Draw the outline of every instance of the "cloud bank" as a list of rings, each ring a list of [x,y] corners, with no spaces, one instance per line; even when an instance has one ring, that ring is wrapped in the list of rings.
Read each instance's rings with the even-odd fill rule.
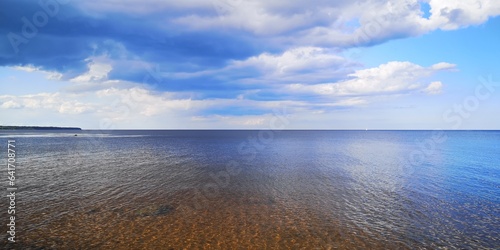
[[[339,1],[314,0],[310,1],[217,0],[211,1],[110,0],[90,1],[46,0],[37,1],[21,0],[8,0],[0,2],[0,34],[0,66],[23,72],[45,72],[48,79],[66,83],[58,92],[17,95],[0,94],[0,110],[44,110],[55,114],[84,115],[98,119],[108,118],[123,124],[140,124],[132,121],[149,117],[152,126],[165,127],[161,123],[162,119],[176,119],[180,121],[166,126],[170,127],[185,123],[218,119],[225,124],[237,124],[251,127],[261,125],[277,106],[287,105],[292,113],[322,113],[340,109],[360,107],[403,95],[439,95],[447,83],[431,78],[439,72],[455,71],[458,66],[450,62],[435,61],[433,65],[421,65],[407,61],[388,61],[382,64],[368,67],[364,63],[346,55],[346,51],[362,47],[368,47],[394,40],[424,35],[439,30],[454,30],[481,24],[500,14],[500,2],[488,0],[466,0],[462,1],[428,0],[383,1],[379,0]],[[127,105],[126,119],[113,115],[113,103],[126,103],[132,99],[135,106]]]

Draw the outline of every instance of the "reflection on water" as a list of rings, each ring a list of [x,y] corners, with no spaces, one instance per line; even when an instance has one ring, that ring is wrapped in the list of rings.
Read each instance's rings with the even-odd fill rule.
[[[417,142],[429,137],[432,132],[342,131],[285,131],[275,134],[274,139],[258,144],[249,142],[247,138],[258,135],[256,131],[111,131],[107,133],[83,131],[75,138],[63,133],[16,135],[18,154],[18,227],[19,242],[12,246],[24,249],[50,248],[63,249],[174,249],[188,248],[227,249],[363,249],[396,249],[452,247],[457,248],[495,248],[499,247],[500,175],[500,132],[447,132],[448,140],[440,144],[418,165],[411,165],[408,156],[418,148]],[[8,218],[4,208],[1,217]],[[8,247],[4,238],[1,246]],[[4,131],[0,137],[8,137]]]

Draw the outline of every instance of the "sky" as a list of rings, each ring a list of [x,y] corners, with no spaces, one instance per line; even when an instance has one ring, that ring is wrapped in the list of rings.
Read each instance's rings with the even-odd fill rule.
[[[74,126],[91,129],[500,129],[500,0],[338,0],[334,1],[320,0],[271,1],[259,0],[196,0],[182,1],[160,0],[1,0],[0,5],[0,125]]]

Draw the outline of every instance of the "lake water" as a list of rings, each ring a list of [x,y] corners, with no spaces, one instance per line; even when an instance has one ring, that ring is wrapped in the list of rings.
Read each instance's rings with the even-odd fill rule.
[[[23,249],[325,249],[500,249],[500,131],[448,131],[441,133],[430,131],[117,131],[40,132],[0,131],[1,165],[6,166],[7,139],[16,139],[16,178],[16,243],[7,243],[5,234],[0,247]],[[0,216],[4,225],[8,223],[7,207],[8,199],[4,197]],[[3,187],[7,188],[7,171],[5,166]]]

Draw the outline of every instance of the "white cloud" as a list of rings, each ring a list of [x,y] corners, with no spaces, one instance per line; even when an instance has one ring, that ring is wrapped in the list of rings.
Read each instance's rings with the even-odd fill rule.
[[[145,84],[119,80],[109,80],[108,76],[110,72],[117,68],[121,70],[133,71],[139,69],[144,71],[145,76],[152,78],[157,77],[150,69],[152,67],[150,63],[137,59],[132,60],[128,59],[123,59],[113,60],[108,57],[109,56],[105,54],[98,57],[91,57],[87,59],[86,58],[88,71],[69,80],[69,82],[72,84],[64,88],[64,91],[75,93],[94,91],[113,88],[120,89],[124,89],[136,87],[147,88]],[[113,46],[120,46],[113,42]]]
[[[303,28],[316,22],[322,19],[325,20],[329,17],[320,9],[312,8],[308,8],[303,11],[285,14],[276,12],[272,10],[268,3],[261,1],[236,1],[232,4],[223,4],[224,0],[214,0],[214,8],[218,15],[205,15],[203,16],[195,14],[180,17],[172,20],[173,23],[180,24],[195,29],[208,29],[224,27],[227,28],[239,28],[260,35],[271,35],[278,34],[299,28]],[[288,5],[283,5],[279,6],[284,9],[288,9]]]
[[[431,95],[440,94],[442,92],[443,84],[441,82],[437,81],[435,82],[433,82],[428,85],[427,88],[424,89],[424,93],[425,92]]]
[[[368,104],[368,101],[365,99],[361,97],[353,97],[355,98],[350,98],[342,99],[333,105],[336,106],[348,107],[353,106],[359,106],[363,105]]]
[[[187,77],[218,74],[231,75],[232,71],[257,69],[262,75],[251,78],[267,84],[246,91],[233,99],[210,99],[196,100],[186,97],[186,93],[164,92],[157,92],[142,84],[116,80],[108,80],[108,75],[113,69],[117,62],[109,59],[106,55],[88,59],[88,71],[70,80],[63,92],[45,93],[16,96],[8,95],[0,96],[0,108],[5,110],[20,109],[27,113],[31,111],[50,116],[56,114],[62,117],[88,117],[87,121],[97,123],[103,119],[108,120],[118,128],[145,127],[154,128],[179,127],[249,127],[256,128],[265,126],[272,117],[272,110],[286,105],[292,114],[301,114],[308,113],[320,116],[328,115],[331,110],[348,107],[352,108],[361,107],[376,100],[373,96],[393,95],[412,91],[433,94],[439,94],[443,86],[442,82],[423,83],[422,80],[438,71],[455,69],[456,65],[444,62],[425,67],[409,62],[390,62],[373,68],[354,70],[359,65],[339,55],[339,50],[316,47],[295,47],[278,54],[265,53],[242,60],[229,62],[228,66],[218,70],[173,74],[177,77]],[[233,108],[249,109],[250,108],[265,113],[261,115],[203,115],[203,111],[218,110],[229,110]],[[265,92],[275,97],[273,101],[263,101],[246,99],[261,91]],[[290,94],[297,94],[296,101],[283,101]],[[41,71],[32,67],[18,68],[30,72]],[[299,97],[313,93],[321,98],[303,98]],[[141,64],[141,60],[129,60],[127,64]],[[331,82],[317,84],[322,79]],[[302,84],[289,84],[293,80]],[[97,125],[86,125],[95,128]]]
[[[96,105],[89,103],[84,103],[74,99],[78,97],[77,95],[70,95],[64,96],[59,93],[37,93],[39,94],[24,95],[18,96],[6,95],[0,96],[0,103],[2,103],[1,108],[7,109],[18,108],[22,108],[34,110],[39,110],[43,112],[49,110],[61,113],[68,114],[80,114],[85,112],[89,112],[95,110]]]
[[[420,80],[427,77],[440,70],[447,69],[453,69],[450,64],[442,63],[433,65],[430,67],[425,67],[409,62],[403,62],[393,61],[373,68],[358,70],[354,73],[349,75],[351,79],[346,80],[334,83],[328,83],[308,85],[304,84],[292,84],[288,86],[289,90],[296,93],[312,92],[320,95],[341,96],[363,95],[384,94],[392,94],[421,89],[424,88]],[[436,94],[438,90],[438,84],[434,83],[429,91],[425,92]],[[442,66],[447,64],[447,68]]]
[[[160,29],[170,32],[172,26],[198,30],[236,29],[248,32],[275,45],[283,47],[312,46],[349,48],[376,44],[397,38],[417,36],[440,29],[451,30],[484,23],[490,18],[500,15],[500,1],[490,0],[378,0],[340,0],[336,1],[316,0],[278,1],[256,0],[195,0],[191,1],[157,0],[127,0],[123,1],[113,0],[104,0],[100,1],[87,1],[76,3],[91,14],[104,15],[109,12],[120,12],[132,15],[146,15],[160,12],[176,14],[162,16]],[[430,5],[430,15],[427,19],[422,10],[423,4]]]
[[[12,100],[9,100],[4,102],[3,101],[2,105],[0,105],[1,108],[8,109],[14,109],[22,107],[20,106],[22,105]]]
[[[27,72],[30,73],[40,73],[44,74],[46,79],[51,80],[61,80],[62,76],[64,76],[60,73],[55,71],[50,71],[44,70],[39,67],[35,67],[32,65],[27,65],[23,66],[17,66],[9,67],[16,70]]]
[[[75,3],[91,15],[105,15],[109,12],[119,12],[137,16],[154,14],[160,12],[176,13],[161,19],[162,26],[166,28],[170,24],[196,30],[233,29],[243,30],[281,44],[285,43],[295,46],[327,46],[348,47],[368,45],[385,41],[396,38],[421,35],[438,29],[449,30],[457,29],[486,22],[490,18],[500,15],[500,1],[494,0],[383,0],[339,0],[335,1],[317,0],[274,1],[262,0],[197,0],[185,1],[163,0],[103,0],[99,1],[83,1]],[[422,4],[429,4],[431,17],[425,18],[422,9]]]
[[[57,93],[42,93],[16,96],[10,95],[6,95],[0,96],[0,103],[2,103],[1,108],[9,109],[10,108],[21,108],[29,110],[37,110],[41,112],[54,112],[64,114],[79,114],[93,112],[100,112],[108,107],[110,103],[109,102],[100,100],[94,94],[90,93],[83,94],[63,93],[55,92]]]
[[[440,62],[442,63],[439,63],[432,65],[432,69],[437,70],[455,70],[457,65],[455,64],[448,63],[444,62]]]
[[[316,47],[296,47],[298,48],[293,48],[284,52],[280,55],[275,55],[268,53],[264,53],[260,55],[249,58],[243,61],[233,61],[230,67],[235,67],[237,68],[250,66],[261,69],[263,71],[270,72],[275,75],[283,75],[308,70],[315,70],[342,66],[348,62],[348,60],[336,54],[332,51],[328,49]]]
[[[207,106],[210,102],[176,98],[174,93],[154,93],[149,90],[137,87],[126,89],[120,89],[112,88],[100,90],[96,92],[89,91],[76,94],[64,92],[48,93],[42,93],[16,96],[12,95],[4,95],[0,96],[0,109],[3,109],[2,113],[7,112],[12,109],[21,109],[20,113],[28,114],[34,112],[45,117],[57,115],[58,119],[55,123],[59,123],[78,118],[87,117],[86,125],[79,125],[81,126],[100,127],[99,122],[103,120],[110,120],[115,127],[127,128],[131,126],[136,127],[148,127],[155,121],[161,122],[170,117],[176,123],[182,124],[183,119],[177,118],[188,116],[193,112]],[[28,121],[22,123],[37,123]],[[162,127],[158,123],[155,127]]]
[[[309,1],[302,0],[293,2],[285,1],[237,1],[215,0],[214,3],[217,15],[193,13],[182,15],[170,21],[193,29],[202,29],[231,28],[243,30],[280,42],[284,42],[301,46],[329,46],[350,47],[378,43],[395,38],[421,35],[438,29],[451,30],[483,23],[492,17],[500,15],[500,2],[492,0],[466,0],[462,1],[442,0],[432,0],[428,2],[431,14],[429,18],[425,18],[421,9],[422,1],[418,0],[406,0],[330,1],[317,0]],[[198,5],[206,9],[206,5]]]
[[[35,67],[32,65],[27,65],[25,66],[16,66],[12,67],[13,69],[27,72],[32,72],[39,71],[40,69],[36,67]]]
[[[108,74],[112,71],[112,67],[111,65],[107,63],[99,62],[99,60],[95,60],[97,61],[93,61],[88,64],[88,72],[85,73],[74,78],[69,81],[71,82],[75,82],[79,83],[84,82],[98,82],[107,79]]]
[[[340,107],[361,107],[373,101],[377,97],[413,93],[440,94],[444,83],[428,78],[438,71],[457,69],[455,64],[441,62],[427,67],[408,62],[389,62],[372,68],[355,70],[360,65],[340,55],[346,48],[374,44],[396,38],[421,35],[438,29],[451,30],[483,23],[490,18],[500,14],[500,1],[488,0],[425,0],[431,8],[430,17],[424,18],[420,5],[425,1],[413,0],[348,0],[332,1],[322,0],[272,1],[220,0],[206,1],[202,0],[184,1],[162,0],[99,0],[74,3],[92,15],[105,15],[109,12],[119,12],[136,17],[140,20],[147,15],[152,24],[160,23],[170,37],[155,33],[157,39],[169,39],[190,29],[229,32],[237,30],[236,34],[249,39],[261,39],[273,49],[283,51],[278,53],[265,52],[242,60],[227,61],[227,66],[217,69],[194,72],[170,73],[163,77],[186,78],[205,76],[231,78],[233,84],[246,84],[234,99],[213,99],[193,100],[188,93],[155,92],[145,84],[109,79],[110,72],[114,76],[146,66],[143,71],[148,75],[147,68],[154,66],[134,57],[133,53],[127,50],[126,44],[110,40],[94,44],[95,54],[107,50],[112,59],[105,55],[88,59],[88,71],[71,79],[70,84],[58,92],[16,96],[10,95],[0,96],[0,108],[5,110],[24,109],[45,114],[51,112],[70,116],[78,114],[101,119],[108,118],[125,126],[132,124],[140,126],[141,121],[156,122],[159,128],[164,121],[181,124],[197,121],[239,126],[260,126],[266,123],[270,116],[266,112],[280,106],[287,105],[294,114],[314,113],[327,115],[328,111]],[[205,110],[226,110],[233,107],[249,107],[263,110],[264,115],[246,116],[202,115]],[[30,65],[12,67],[17,70],[28,72],[43,72],[48,79],[59,80],[64,78],[61,73],[45,71]],[[259,101],[246,99],[260,95],[274,101]],[[239,73],[253,74],[257,70],[260,74],[243,79]],[[172,25],[176,25],[178,33],[170,33]],[[248,83],[257,83],[253,89]],[[200,67],[177,67],[195,69]]]
[[[257,69],[261,75],[256,75],[250,79],[241,80],[244,82],[257,82],[261,83],[278,82],[289,82],[293,81],[312,82],[326,81],[342,77],[353,71],[354,67],[360,66],[360,64],[340,56],[338,50],[315,47],[294,47],[279,54],[263,53],[259,55],[250,57],[244,60],[236,60],[230,61],[226,67],[214,70],[207,70],[196,72],[181,72],[168,74],[164,74],[163,77],[182,78],[186,78],[206,76],[214,76],[221,75],[230,76],[244,70],[253,69]]]
[[[100,98],[114,99],[115,107],[121,109],[127,109],[127,113],[139,114],[145,116],[152,116],[164,113],[170,111],[188,110],[197,106],[201,101],[193,101],[190,99],[178,99],[174,97],[174,94],[166,92],[167,93],[154,93],[149,90],[138,87],[128,89],[119,89],[113,88],[101,90],[96,92],[96,96]]]
[[[463,0],[459,1],[443,0],[430,0],[429,4],[431,7],[431,15],[429,19],[430,29],[434,28],[438,28],[446,30],[452,30],[467,26],[480,24],[486,21],[491,17],[500,15],[500,2],[496,0]]]
[[[66,102],[62,102],[59,107],[59,113],[66,114],[80,114],[86,112],[91,111],[94,109],[93,105],[89,105],[78,102],[64,101]]]
[[[320,115],[326,110],[337,107],[357,106],[366,103],[362,98],[340,98],[335,101],[322,102],[294,101],[266,101],[250,100],[242,98],[226,99],[213,99],[195,100],[179,97],[177,93],[163,92],[156,92],[136,86],[131,88],[110,88],[93,91],[77,93],[58,92],[54,93],[42,93],[18,96],[6,95],[0,96],[0,109],[5,113],[15,109],[24,114],[29,114],[35,112],[43,117],[58,117],[52,125],[71,124],[77,119],[81,120],[79,126],[90,128],[201,128],[205,127],[230,128],[265,128],[273,118],[275,112],[287,107],[287,112],[293,113],[308,112],[315,112]],[[209,111],[215,109],[249,108],[262,111],[263,115],[203,115],[203,111]],[[40,124],[33,118],[26,118],[20,123],[25,124]]]

